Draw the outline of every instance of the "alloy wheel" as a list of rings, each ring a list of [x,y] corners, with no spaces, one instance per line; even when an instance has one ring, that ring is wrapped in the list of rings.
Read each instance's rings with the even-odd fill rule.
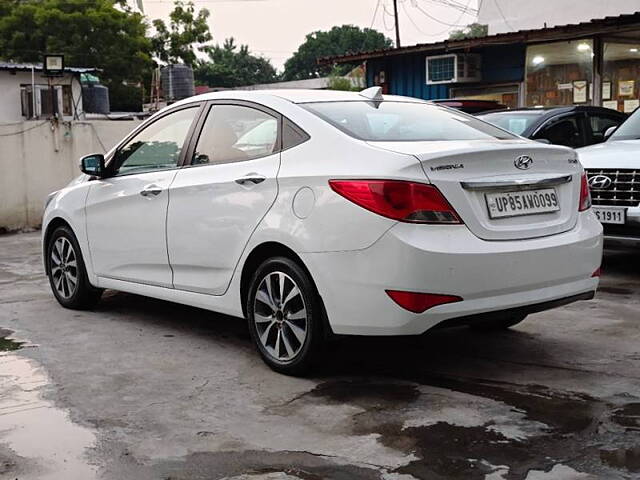
[[[287,362],[295,358],[302,348],[308,335],[308,326],[307,309],[300,289],[294,280],[284,272],[274,271],[266,275],[260,283],[255,295],[254,304],[254,319],[257,335],[264,349],[274,360],[281,362]]]
[[[76,253],[70,241],[64,237],[58,237],[55,241],[50,252],[50,269],[53,286],[60,297],[64,299],[68,299],[73,296],[77,288],[78,282],[78,270]]]

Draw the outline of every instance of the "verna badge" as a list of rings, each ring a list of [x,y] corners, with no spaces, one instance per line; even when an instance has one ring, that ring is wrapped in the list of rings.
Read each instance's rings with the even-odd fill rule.
[[[524,155],[518,157],[514,160],[514,164],[516,168],[523,170],[527,170],[531,167],[533,163],[533,160],[530,156]]]

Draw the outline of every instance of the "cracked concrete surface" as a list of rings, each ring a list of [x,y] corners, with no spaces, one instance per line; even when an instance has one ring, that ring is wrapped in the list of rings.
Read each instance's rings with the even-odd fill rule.
[[[309,379],[288,378],[271,372],[258,358],[241,321],[202,310],[110,291],[92,313],[61,309],[50,294],[41,266],[38,234],[0,236],[0,326],[14,333],[0,330],[0,358],[0,478],[21,478],[185,479],[281,480],[300,479],[537,479],[640,478],[640,255],[630,251],[607,251],[602,288],[597,299],[534,315],[512,331],[489,335],[463,330],[439,331],[422,338],[341,339],[330,347],[321,369]],[[17,405],[35,406],[40,420],[14,413]],[[21,345],[10,338],[30,342]]]

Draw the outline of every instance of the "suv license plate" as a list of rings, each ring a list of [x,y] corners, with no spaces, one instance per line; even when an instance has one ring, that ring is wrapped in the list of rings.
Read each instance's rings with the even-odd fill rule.
[[[604,224],[626,224],[626,209],[618,207],[592,207],[595,214],[599,221]]]
[[[555,188],[549,188],[547,189],[531,190],[511,191],[491,193],[484,194],[490,218],[494,219],[499,218],[546,213],[551,213],[560,210],[559,200]]]

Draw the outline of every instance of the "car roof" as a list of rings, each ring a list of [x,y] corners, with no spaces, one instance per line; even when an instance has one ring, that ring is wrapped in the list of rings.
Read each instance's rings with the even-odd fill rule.
[[[228,90],[224,91],[207,93],[186,99],[191,102],[201,100],[231,99],[244,100],[257,100],[276,97],[284,99],[294,103],[326,102],[343,101],[367,101],[366,97],[361,96],[358,92],[353,92],[329,90],[285,89],[273,89],[269,90]],[[418,98],[389,95],[384,95],[384,100],[389,101],[397,101],[421,103],[427,103],[426,101]]]
[[[484,112],[480,115],[489,114],[502,114],[523,113],[527,113],[552,116],[560,113],[577,112],[594,112],[615,113],[622,115],[622,113],[612,109],[596,106],[579,105],[577,106],[545,107],[541,108],[532,107]]]

